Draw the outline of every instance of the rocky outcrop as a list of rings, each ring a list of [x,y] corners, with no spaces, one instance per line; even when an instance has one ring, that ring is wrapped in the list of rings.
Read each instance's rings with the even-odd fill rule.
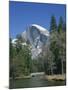
[[[30,25],[27,29],[26,34],[28,35],[26,35],[28,40],[29,40],[32,47],[31,51],[32,53],[32,58],[34,58],[38,56],[41,52],[42,50],[42,46],[46,44],[48,42],[49,38],[49,31],[42,27],[36,24],[34,24]]]

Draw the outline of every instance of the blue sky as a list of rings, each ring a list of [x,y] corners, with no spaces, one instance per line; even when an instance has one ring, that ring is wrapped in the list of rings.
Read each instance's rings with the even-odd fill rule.
[[[50,26],[50,22],[52,14],[53,15],[55,15],[57,23],[57,25],[59,21],[59,17],[62,16],[64,21],[65,21],[66,17],[65,19],[66,12],[65,14],[65,8],[66,6],[62,4],[63,5],[57,4],[48,4],[36,3],[32,3],[28,2],[30,3],[24,2],[22,2],[10,1],[9,6],[9,24],[10,36],[13,38],[15,38],[17,34],[19,34],[23,32],[25,29],[26,31],[27,26],[29,26],[31,24],[38,24],[49,30]]]

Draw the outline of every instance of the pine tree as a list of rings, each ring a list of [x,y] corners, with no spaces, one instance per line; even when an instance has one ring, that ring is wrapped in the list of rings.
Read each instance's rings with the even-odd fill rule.
[[[59,47],[59,56],[58,54],[59,58],[59,59],[61,63],[61,72],[63,75],[65,71],[64,68],[64,64],[66,66],[64,63],[67,61],[65,59],[66,55],[65,57],[66,48],[65,50],[66,46],[65,48],[66,39],[65,41],[66,37],[65,38],[66,34],[66,31],[65,33],[66,29],[66,24],[64,22],[62,17],[60,17],[58,28],[58,33],[59,31],[58,36],[58,41],[59,45],[58,43]]]
[[[52,32],[56,30],[57,30],[57,26],[55,16],[52,16],[51,19],[50,30],[50,32]]]
[[[62,16],[60,16],[58,28],[58,29],[59,34],[62,30],[63,32],[63,27],[64,25]]]

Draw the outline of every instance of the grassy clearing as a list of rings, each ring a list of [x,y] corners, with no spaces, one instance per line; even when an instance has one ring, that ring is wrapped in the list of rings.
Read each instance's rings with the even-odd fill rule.
[[[52,80],[59,81],[64,81],[66,78],[65,74],[61,75],[45,75],[44,78],[48,80]]]

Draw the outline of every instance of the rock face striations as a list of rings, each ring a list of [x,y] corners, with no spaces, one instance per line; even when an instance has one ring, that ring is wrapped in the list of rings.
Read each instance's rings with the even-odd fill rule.
[[[48,42],[49,38],[49,31],[42,27],[36,24],[33,24],[29,26],[26,32],[27,36],[26,34],[28,40],[29,40],[32,47],[31,51],[32,53],[32,58],[34,58],[38,56],[41,52],[42,50],[42,46],[46,44]]]
[[[29,41],[31,49],[32,57],[33,59],[37,57],[42,51],[42,48],[44,44],[45,46],[48,42],[49,38],[50,35],[48,30],[44,28],[39,25],[35,24],[30,24],[32,25],[28,26],[27,30],[25,30],[21,35],[23,39],[24,37],[25,41]],[[13,43],[17,43],[15,42],[14,41],[16,40],[15,38],[13,41]],[[26,42],[26,44],[27,44],[27,43]],[[23,45],[23,44],[22,43],[22,45]]]
[[[49,37],[49,31],[42,27],[38,25],[34,24],[30,25],[32,26],[29,26],[26,33],[27,33],[27,38],[30,42],[33,47],[36,48],[40,47],[45,44],[46,44]]]

